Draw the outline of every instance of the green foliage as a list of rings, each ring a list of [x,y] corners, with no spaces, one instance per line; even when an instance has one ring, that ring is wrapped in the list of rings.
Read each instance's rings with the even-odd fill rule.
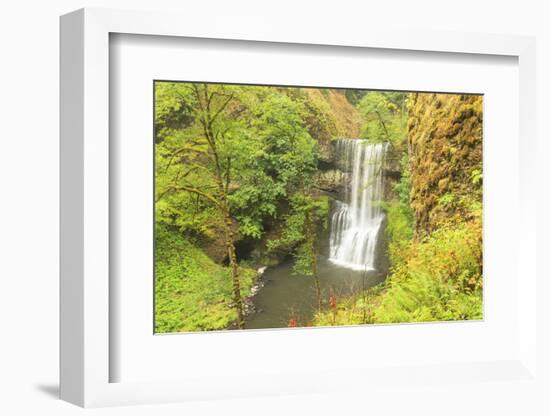
[[[407,108],[406,106],[408,94],[396,92],[388,92],[368,91],[361,99],[358,104],[358,108],[363,115],[365,120],[362,131],[362,137],[372,142],[389,142],[397,149],[402,149],[406,135],[407,121],[406,112]]]
[[[402,262],[407,249],[413,236],[413,221],[409,206],[400,202],[393,202],[388,205],[387,214],[388,221],[387,222],[386,233],[389,242],[388,247],[388,255],[391,265],[397,265]]]
[[[464,223],[449,227],[444,227],[435,231],[424,241],[412,245],[406,262],[393,270],[387,289],[381,297],[379,306],[373,311],[373,321],[382,323],[395,322],[416,322],[449,320],[482,319],[482,280],[481,261],[482,251],[480,222]]]
[[[155,82],[155,170],[156,254],[155,331],[167,332],[224,329],[236,322],[238,298],[233,291],[232,280],[241,284],[241,296],[248,296],[256,274],[241,261],[238,274],[215,262],[200,249],[206,240],[221,242],[226,253],[225,238],[232,243],[243,236],[262,241],[270,252],[281,258],[288,254],[294,256],[294,273],[316,278],[319,302],[314,324],[327,325],[469,319],[482,318],[481,231],[481,196],[483,181],[481,161],[481,100],[469,97],[370,91],[288,88],[166,82]],[[330,309],[323,311],[316,266],[316,237],[328,220],[329,200],[314,190],[318,161],[331,161],[331,139],[337,137],[358,137],[360,120],[363,124],[361,136],[372,142],[389,142],[394,161],[401,159],[401,178],[393,187],[395,198],[382,203],[387,213],[388,252],[391,268],[386,283],[341,299],[329,300]]]
[[[319,311],[315,315],[313,322],[314,326],[358,325],[375,323],[373,319],[372,312],[379,303],[379,296],[383,289],[383,285],[379,285],[352,296],[339,298],[335,298],[335,307],[328,310]]]
[[[353,296],[341,300],[336,311],[324,311],[316,315],[315,325],[350,325],[368,323],[394,323],[483,319],[482,298],[482,263],[481,224],[479,219],[473,222],[462,223],[439,229],[423,241],[419,242],[412,241],[403,255],[403,260],[392,268],[392,272],[385,283]]]
[[[241,234],[258,238],[263,234],[265,219],[276,218],[281,201],[312,178],[317,166],[317,143],[309,134],[305,120],[306,111],[302,100],[294,100],[287,94],[271,87],[259,87],[156,82],[156,111],[157,133],[156,158],[156,210],[158,222],[177,226],[189,235],[211,237],[219,233],[221,217],[210,199],[185,191],[191,187],[219,199],[216,169],[221,171],[228,186],[227,195],[231,215],[239,224]],[[216,152],[214,156],[201,121],[210,117],[209,126],[216,141]],[[202,96],[208,97],[209,113],[198,104]],[[178,124],[171,121],[182,117],[187,121]]]
[[[356,135],[360,123],[359,114],[354,106],[347,101],[341,92],[329,89],[299,88],[290,88],[282,90],[293,100],[302,104],[304,112],[302,114],[307,129],[311,136],[315,138],[318,143],[328,143],[335,137],[348,137]]]
[[[413,237],[414,218],[413,213],[410,207],[410,190],[411,186],[408,155],[405,153],[401,161],[401,178],[393,187],[394,191],[397,195],[397,199],[386,204],[387,221],[386,232],[388,240],[388,256],[391,264],[396,265],[402,262],[405,253]]]
[[[455,200],[455,196],[451,193],[448,193],[444,194],[438,198],[438,203],[443,206],[447,206],[452,205]]]
[[[329,205],[328,197],[324,196],[312,197],[311,195],[302,193],[295,193],[290,200],[290,212],[283,217],[284,225],[283,232],[280,238],[269,240],[267,244],[269,251],[274,251],[291,252],[295,258],[294,273],[309,276],[314,275],[314,258],[317,254],[312,245],[313,240],[317,236],[318,225],[325,228],[328,215]]]
[[[470,176],[471,180],[474,185],[477,185],[481,184],[483,176],[481,167],[480,169],[475,169],[471,172]]]
[[[259,238],[263,230],[263,221],[268,217],[276,217],[278,205],[281,199],[285,199],[306,181],[311,180],[317,166],[317,145],[306,129],[303,117],[305,111],[302,104],[291,100],[288,95],[275,91],[266,96],[253,110],[253,118],[247,132],[258,144],[253,152],[247,152],[246,166],[238,172],[239,187],[229,195],[232,210],[241,225],[241,233]]]
[[[238,275],[214,263],[198,248],[217,244],[210,253],[218,259],[232,247],[226,248],[226,239],[235,240],[242,237],[263,238],[265,230],[285,214],[302,221],[302,227],[313,221],[320,222],[318,215],[327,216],[328,204],[326,200],[312,200],[310,193],[319,157],[319,138],[312,137],[312,133],[336,131],[343,125],[328,103],[337,101],[339,96],[331,90],[301,89],[194,83],[155,82],[155,209],[157,233],[157,330],[162,332],[224,328],[236,318],[230,304],[238,305],[238,290],[231,294],[231,281],[241,283],[241,295],[246,295],[249,282],[245,269]],[[286,236],[296,257],[296,270],[307,272],[312,256],[307,257],[306,243]],[[321,213],[322,204],[327,208]]]
[[[399,202],[403,204],[410,205],[411,181],[411,175],[409,167],[409,158],[407,153],[404,153],[402,157],[400,162],[401,168],[401,176],[399,181],[394,186],[394,190],[398,197]],[[410,214],[412,220],[412,211]]]
[[[155,262],[155,332],[160,333],[194,331],[204,331],[228,328],[236,319],[237,315],[235,309],[231,307],[232,297],[232,290],[229,268],[217,265],[203,252],[178,232],[160,224],[156,229]],[[255,270],[241,267],[241,288],[244,295],[248,294],[255,278]]]
[[[385,284],[339,300],[336,307],[318,313],[315,318],[315,325],[349,325],[367,323],[388,323],[475,319],[483,318],[482,299],[482,198],[481,135],[482,101],[479,97],[452,95],[415,94],[407,116],[404,110],[408,105],[409,97],[399,106],[399,97],[391,94],[368,92],[358,104],[366,120],[363,136],[374,142],[389,141],[396,153],[402,155],[401,180],[393,187],[397,198],[385,204],[388,218],[387,232],[391,270]],[[408,121],[408,144],[406,125]]]
[[[364,90],[352,89],[346,89],[345,91],[345,95],[349,102],[354,105],[357,105],[360,101],[367,93],[368,92]]]
[[[161,82],[155,81],[155,121],[156,143],[160,142],[167,136],[174,133],[177,129],[184,128],[190,125],[194,121],[193,110],[196,104],[195,100],[189,89],[180,83],[175,83]]]

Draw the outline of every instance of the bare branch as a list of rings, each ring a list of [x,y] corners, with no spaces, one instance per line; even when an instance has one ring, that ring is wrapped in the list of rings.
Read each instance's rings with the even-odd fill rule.
[[[184,185],[180,185],[176,190],[184,190],[195,194],[201,196],[205,198],[211,202],[219,208],[223,209],[222,205],[215,197],[204,192],[191,186]]]
[[[220,107],[212,117],[210,120],[210,125],[214,122],[219,115],[227,106],[234,96],[234,94],[231,94],[227,99]]]

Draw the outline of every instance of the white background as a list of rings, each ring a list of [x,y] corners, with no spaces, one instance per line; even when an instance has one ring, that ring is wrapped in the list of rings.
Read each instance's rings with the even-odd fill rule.
[[[58,15],[85,6],[178,10],[188,12],[190,19],[202,18],[207,26],[211,13],[219,13],[234,21],[238,30],[240,19],[268,19],[280,22],[282,31],[287,25],[298,25],[306,30],[308,24],[325,26],[329,33],[347,25],[376,25],[387,23],[392,26],[465,31],[538,35],[538,113],[539,155],[550,155],[548,121],[550,62],[550,31],[545,3],[525,0],[518,2],[466,0],[450,2],[432,1],[302,1],[252,2],[236,1],[98,1],[23,1],[2,4],[0,25],[2,48],[0,101],[2,126],[1,132],[0,171],[3,198],[0,207],[1,262],[0,311],[2,322],[2,339],[0,343],[0,411],[5,414],[77,414],[83,410],[57,400],[58,330]],[[388,386],[386,393],[376,397],[341,392],[321,395],[254,399],[96,410],[91,411],[103,415],[188,414],[192,415],[271,414],[411,414],[413,409],[422,414],[548,414],[550,405],[538,399],[543,393],[505,384],[473,386],[460,383],[450,386],[435,386],[428,391],[412,388],[396,393]],[[538,212],[547,215],[549,171],[541,157],[537,176],[539,195]],[[549,231],[547,219],[539,215],[539,248],[547,252]],[[538,332],[545,351],[549,351],[549,330]],[[549,303],[539,302],[540,312],[548,325]],[[548,359],[543,352],[538,358],[548,374]],[[500,393],[501,401],[483,400],[495,391]],[[543,280],[538,293],[549,293],[549,284]],[[548,276],[548,267],[540,262],[538,272]]]

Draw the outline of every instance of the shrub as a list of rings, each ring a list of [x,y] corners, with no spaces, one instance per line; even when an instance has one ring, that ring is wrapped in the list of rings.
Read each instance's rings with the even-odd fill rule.
[[[165,226],[158,225],[156,231],[156,241],[155,254],[156,258],[155,277],[155,331],[162,333],[171,332],[202,331],[228,328],[237,318],[235,309],[231,307],[232,298],[231,277],[229,268],[218,265],[194,244],[183,237],[180,233]],[[242,295],[245,296],[249,293],[256,274],[253,269],[241,267],[241,279]]]

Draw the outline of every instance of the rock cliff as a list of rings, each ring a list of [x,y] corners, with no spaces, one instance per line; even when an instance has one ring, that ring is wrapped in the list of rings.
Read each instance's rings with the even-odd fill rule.
[[[408,140],[411,177],[411,205],[415,218],[415,234],[420,236],[429,232],[454,217],[468,215],[468,201],[481,194],[482,166],[482,123],[483,97],[471,95],[431,94],[412,94],[409,109]]]

